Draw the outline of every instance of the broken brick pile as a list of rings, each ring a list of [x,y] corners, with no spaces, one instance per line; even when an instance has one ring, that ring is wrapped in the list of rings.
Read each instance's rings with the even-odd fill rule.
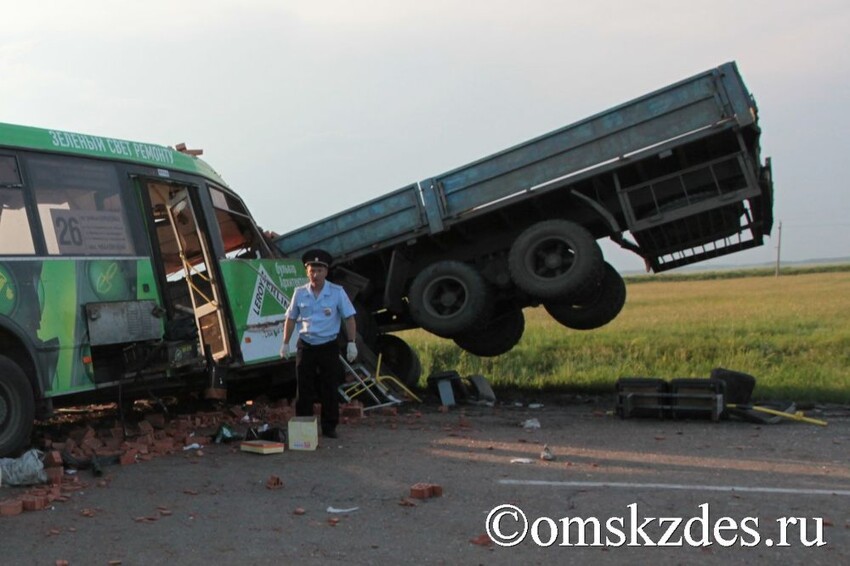
[[[286,429],[286,423],[295,415],[294,404],[284,399],[271,403],[257,402],[250,406],[234,405],[220,410],[170,416],[159,413],[146,413],[134,422],[110,424],[110,420],[99,420],[96,428],[87,421],[44,428],[40,431],[36,447],[44,452],[43,464],[48,479],[46,484],[28,488],[11,496],[0,490],[0,517],[17,515],[25,511],[49,508],[51,503],[68,501],[70,493],[89,487],[78,476],[65,474],[65,468],[89,468],[94,461],[103,465],[117,463],[129,465],[181,451],[194,444],[207,446],[214,442],[214,437],[224,424],[239,432],[262,423]],[[363,404],[358,401],[340,405],[340,419],[342,423],[356,425],[366,416]],[[439,485],[422,483],[411,486],[411,498],[421,499],[442,496],[442,489]],[[386,423],[393,429],[397,428],[399,415],[397,407],[383,407],[374,413],[387,418]],[[413,426],[422,415],[419,410],[407,415],[407,424]],[[282,488],[283,482],[277,483],[270,478],[269,489]],[[320,415],[320,406],[315,406],[315,413]],[[107,482],[101,479],[99,485]],[[368,422],[372,426],[378,423]]]
[[[65,467],[90,467],[93,462],[131,464],[180,451],[186,446],[193,444],[208,446],[221,425],[248,427],[259,422],[284,425],[294,414],[294,407],[285,400],[254,408],[249,416],[241,406],[233,406],[220,411],[200,412],[189,415],[178,415],[170,419],[160,413],[145,414],[137,423],[94,428],[89,424],[74,427],[68,431],[52,430],[42,432],[38,447],[44,451],[43,462],[48,484],[32,487],[10,496],[0,491],[0,517],[17,515],[24,511],[46,509],[51,503],[67,501],[69,493],[83,489],[88,486],[77,477],[65,474]]]
[[[48,480],[48,484],[29,488],[23,492],[0,500],[0,517],[17,515],[25,511],[34,511],[46,509],[51,503],[67,501],[70,493],[84,489],[88,486],[76,476],[65,476],[61,454],[56,451],[46,452],[43,461]]]
[[[89,424],[72,429],[66,436],[58,438],[47,432],[42,441],[44,449],[58,451],[67,456],[69,461],[89,462],[93,459],[107,462],[111,458],[125,465],[180,451],[186,446],[197,444],[203,446],[210,444],[222,424],[233,428],[250,426],[261,422],[266,424],[284,426],[294,414],[294,407],[286,401],[281,401],[258,407],[249,414],[241,406],[235,405],[219,411],[201,412],[185,415],[177,415],[169,419],[162,413],[148,413],[136,423],[95,429]]]

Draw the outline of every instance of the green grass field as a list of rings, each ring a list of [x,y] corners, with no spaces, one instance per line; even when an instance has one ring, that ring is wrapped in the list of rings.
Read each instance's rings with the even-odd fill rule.
[[[417,350],[423,365],[422,385],[429,372],[456,369],[461,375],[482,374],[497,388],[611,393],[618,377],[707,377],[713,367],[723,367],[752,374],[757,380],[754,398],[847,403],[850,399],[850,266],[844,269],[787,270],[778,278],[765,271],[739,272],[733,277],[696,274],[664,279],[653,276],[627,279],[628,301],[618,318],[603,328],[584,332],[567,329],[551,319],[542,307],[525,309],[526,331],[520,343],[509,353],[495,358],[478,358],[463,351],[453,343],[417,329],[399,334]]]

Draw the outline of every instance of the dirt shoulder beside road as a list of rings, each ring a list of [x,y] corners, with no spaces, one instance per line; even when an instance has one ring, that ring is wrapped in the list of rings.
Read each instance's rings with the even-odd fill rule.
[[[133,465],[107,467],[99,479],[86,470],[78,474],[88,486],[47,510],[0,518],[0,544],[6,564],[48,564],[67,559],[70,564],[233,563],[257,564],[300,563],[532,563],[568,559],[612,563],[652,561],[663,565],[699,561],[739,564],[777,559],[793,563],[842,563],[848,560],[850,476],[845,447],[850,441],[850,420],[840,408],[818,415],[829,421],[828,428],[796,423],[760,426],[739,422],[623,420],[608,414],[614,399],[577,402],[555,397],[542,399],[542,409],[506,404],[493,408],[466,407],[442,413],[434,406],[402,406],[397,416],[374,415],[339,426],[340,439],[322,443],[316,452],[287,451],[276,455],[247,454],[226,443],[160,457]],[[579,547],[575,531],[566,547],[562,530],[548,548],[537,545],[529,533],[523,542],[509,548],[484,543],[485,519],[493,508],[507,503],[520,508],[530,521],[548,517],[559,530],[559,518],[597,518],[601,524],[601,545]],[[702,540],[704,521],[691,522],[690,540],[679,527],[680,547],[649,549],[638,545],[647,541],[630,526],[633,509],[641,519],[667,517],[708,519],[708,539]],[[814,518],[822,518],[823,547],[807,548],[794,530],[781,547],[777,519],[784,517],[810,518],[808,540],[815,540]],[[758,545],[746,530],[721,529],[718,543],[714,524],[723,516],[739,524],[747,517],[758,520]],[[409,502],[410,487],[422,481],[442,486],[443,496]],[[658,542],[665,530],[654,520],[643,531],[651,541]],[[623,520],[608,524],[625,532],[624,542],[604,526],[611,517]],[[547,520],[538,521],[537,538],[547,543]],[[500,528],[505,535],[519,529],[509,516]],[[528,432],[519,425],[534,417],[542,428]],[[556,457],[549,462],[538,458],[545,443]],[[283,487],[268,489],[270,476],[280,477]],[[21,488],[0,487],[0,500]],[[691,549],[687,540],[713,543]],[[357,509],[337,514],[329,509]],[[724,546],[737,533],[735,543]]]

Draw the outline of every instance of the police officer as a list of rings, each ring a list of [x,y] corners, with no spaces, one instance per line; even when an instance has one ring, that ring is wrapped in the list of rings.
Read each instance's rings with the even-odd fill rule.
[[[312,249],[302,256],[309,282],[295,289],[285,316],[283,342],[280,352],[282,359],[289,356],[289,343],[296,324],[300,325],[296,356],[297,387],[296,416],[313,416],[313,403],[318,399],[321,404],[321,427],[323,437],[337,438],[336,427],[339,420],[338,385],[342,382],[343,372],[337,338],[343,321],[347,340],[346,359],[352,363],[358,354],[355,342],[356,333],[355,310],[350,300],[342,287],[326,280],[332,256],[322,249]]]

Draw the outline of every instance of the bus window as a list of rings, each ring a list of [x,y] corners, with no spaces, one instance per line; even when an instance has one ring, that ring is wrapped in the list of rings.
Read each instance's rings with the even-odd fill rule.
[[[32,234],[21,187],[22,183],[16,160],[13,156],[5,155],[0,155],[0,255],[31,255],[35,252]]]
[[[274,257],[243,204],[236,198],[214,187],[210,187],[210,194],[215,210],[216,219],[222,236],[226,257],[244,259],[259,259]]]
[[[20,175],[15,158],[12,156],[4,156],[0,155],[0,187],[18,187],[22,185]]]
[[[118,174],[112,164],[55,156],[28,156],[26,163],[37,204],[48,253],[52,255],[97,255],[110,256],[135,255],[135,246],[126,227],[126,217],[120,191]]]
[[[31,254],[35,253],[32,235],[21,189],[0,188],[0,255]]]

